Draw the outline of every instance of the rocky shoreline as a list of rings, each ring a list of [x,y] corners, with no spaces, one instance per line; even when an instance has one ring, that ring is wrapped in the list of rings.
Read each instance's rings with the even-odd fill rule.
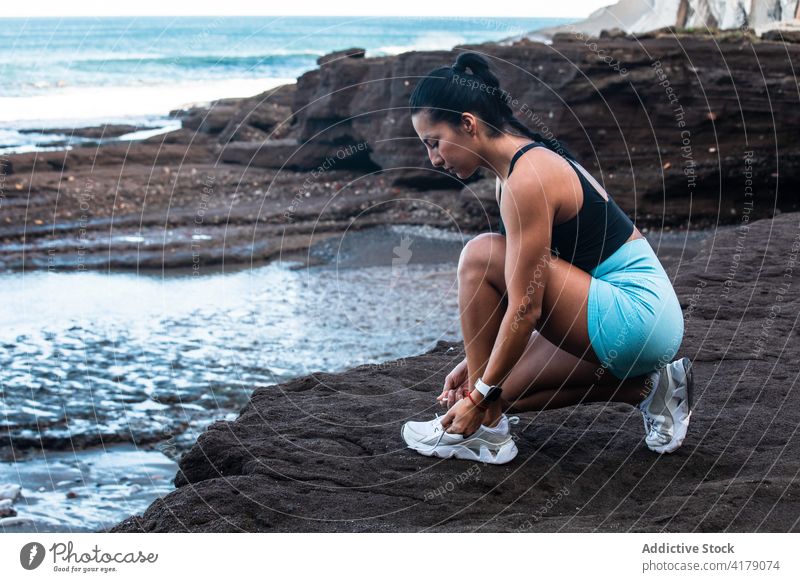
[[[0,157],[0,271],[182,270],[197,274],[285,259],[313,265],[349,231],[389,225],[423,225],[470,233],[494,229],[499,221],[493,180],[478,174],[466,183],[432,169],[405,111],[416,78],[468,49],[492,56],[515,111],[530,128],[561,139],[645,233],[679,230],[692,247],[699,231],[712,233],[688,253],[672,248],[669,270],[684,309],[687,333],[680,353],[694,359],[699,395],[690,439],[676,456],[655,457],[641,443],[641,418],[627,405],[591,405],[525,416],[517,431],[521,455],[515,464],[499,467],[427,459],[403,448],[398,429],[405,419],[433,416],[435,391],[463,352],[463,345],[443,342],[427,354],[331,374],[318,373],[255,390],[236,421],[213,423],[181,459],[173,491],[109,531],[790,531],[797,529],[796,383],[798,286],[791,281],[800,245],[797,187],[800,159],[796,81],[790,73],[800,46],[742,32],[708,36],[664,30],[634,37],[610,32],[593,39],[580,33],[555,34],[551,45],[528,41],[457,46],[452,51],[416,52],[369,59],[358,49],[332,53],[295,82],[246,99],[222,99],[209,107],[172,112],[183,128],[146,139]],[[130,128],[101,127],[79,131],[87,140],[118,135]]]
[[[434,350],[421,356],[354,368],[340,374],[311,374],[280,385],[257,388],[235,421],[213,423],[180,461],[174,491],[107,532],[551,532],[556,531],[777,532],[798,531],[797,506],[800,445],[794,435],[800,419],[797,405],[797,363],[800,353],[796,315],[800,310],[800,289],[794,282],[800,245],[800,212],[740,225],[701,242],[697,256],[675,266],[674,284],[685,312],[686,334],[679,354],[694,361],[696,392],[691,430],[683,447],[673,455],[658,456],[644,447],[640,413],[624,404],[592,404],[523,415],[513,430],[521,453],[511,464],[500,466],[424,457],[405,448],[398,431],[405,420],[432,417],[438,409],[434,400],[448,371],[463,357],[463,345],[440,342]]]
[[[662,33],[634,37],[607,35],[594,40],[577,34],[556,34],[551,45],[522,40],[508,46],[495,43],[455,47],[453,51],[411,52],[391,57],[365,58],[357,48],[320,58],[320,67],[287,84],[251,98],[220,100],[208,108],[173,112],[184,128],[140,141],[0,157],[3,200],[0,227],[0,270],[160,269],[182,267],[202,272],[207,265],[260,263],[282,257],[305,258],[309,247],[346,231],[384,224],[420,224],[476,232],[498,226],[492,181],[477,175],[466,184],[432,169],[407,117],[406,105],[416,77],[453,59],[460,50],[478,50],[493,57],[517,115],[533,129],[562,140],[641,227],[697,229],[738,222],[745,212],[753,219],[796,210],[800,155],[795,87],[788,63],[798,58],[799,45],[761,40],[740,32],[719,37]],[[749,208],[741,178],[746,171],[759,193]]]

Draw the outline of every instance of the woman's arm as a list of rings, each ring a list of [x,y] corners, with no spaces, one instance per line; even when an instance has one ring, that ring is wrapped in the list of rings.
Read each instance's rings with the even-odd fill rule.
[[[556,208],[552,194],[559,186],[558,174],[564,170],[557,165],[561,160],[554,160],[544,152],[530,152],[531,160],[536,159],[535,164],[519,164],[519,168],[509,179],[501,200],[501,212],[506,228],[505,278],[508,296],[508,307],[501,324],[493,349],[482,378],[489,385],[499,384],[505,379],[521,356],[542,313],[543,293],[548,280],[549,264],[552,259],[550,250],[553,220]],[[547,197],[548,190],[551,194],[551,199]]]
[[[500,326],[489,360],[482,376],[483,381],[490,385],[500,384],[504,381],[523,353],[542,313],[543,293],[548,281],[553,218],[556,210],[554,199],[560,185],[558,177],[563,170],[547,153],[529,152],[531,162],[536,159],[535,165],[527,162],[525,171],[520,167],[508,181],[501,199],[501,214],[507,223],[506,232],[505,276],[508,297],[508,307]],[[484,417],[483,408],[477,408],[484,396],[470,385],[469,398],[461,401],[444,416],[441,422],[447,432],[468,435],[478,429]]]

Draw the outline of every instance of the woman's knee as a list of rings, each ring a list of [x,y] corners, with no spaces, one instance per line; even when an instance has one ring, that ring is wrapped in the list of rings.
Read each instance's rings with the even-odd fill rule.
[[[476,276],[483,277],[488,277],[493,280],[497,277],[498,270],[503,273],[505,249],[505,237],[496,233],[482,233],[467,242],[461,252],[458,264],[458,273],[459,279]]]

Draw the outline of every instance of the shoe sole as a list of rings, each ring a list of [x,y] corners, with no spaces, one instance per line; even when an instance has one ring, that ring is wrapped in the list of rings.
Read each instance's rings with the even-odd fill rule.
[[[685,389],[685,393],[676,411],[676,416],[673,416],[673,436],[670,442],[664,445],[656,446],[647,446],[653,451],[659,453],[672,453],[682,446],[684,440],[687,434],[693,407],[693,376],[692,363],[689,358],[683,357],[681,363],[684,369]]]
[[[439,445],[434,448],[413,446],[406,437],[405,430],[405,424],[401,429],[401,436],[408,447],[425,456],[445,458],[445,459],[452,458],[482,462],[492,464],[504,464],[509,462],[515,458],[518,452],[515,442],[510,438],[496,449],[496,453],[491,451],[489,446],[482,444],[479,448],[479,453],[463,444],[443,445]]]
[[[433,449],[408,447],[423,455],[431,457],[438,457],[446,459],[454,458],[491,464],[506,464],[515,458],[518,454],[518,450],[513,440],[510,440],[498,448],[496,452],[492,452],[487,446],[480,446],[479,452],[463,445],[440,445]]]

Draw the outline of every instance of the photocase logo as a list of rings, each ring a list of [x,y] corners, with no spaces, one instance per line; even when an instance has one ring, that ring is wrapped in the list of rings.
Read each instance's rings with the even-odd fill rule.
[[[394,257],[392,259],[392,274],[390,288],[393,288],[401,277],[407,274],[408,265],[413,253],[410,248],[414,240],[403,234],[400,245],[393,248]]]
[[[30,542],[23,546],[20,552],[20,562],[23,568],[27,570],[33,570],[40,566],[45,557],[45,549],[43,545],[37,542]]]

